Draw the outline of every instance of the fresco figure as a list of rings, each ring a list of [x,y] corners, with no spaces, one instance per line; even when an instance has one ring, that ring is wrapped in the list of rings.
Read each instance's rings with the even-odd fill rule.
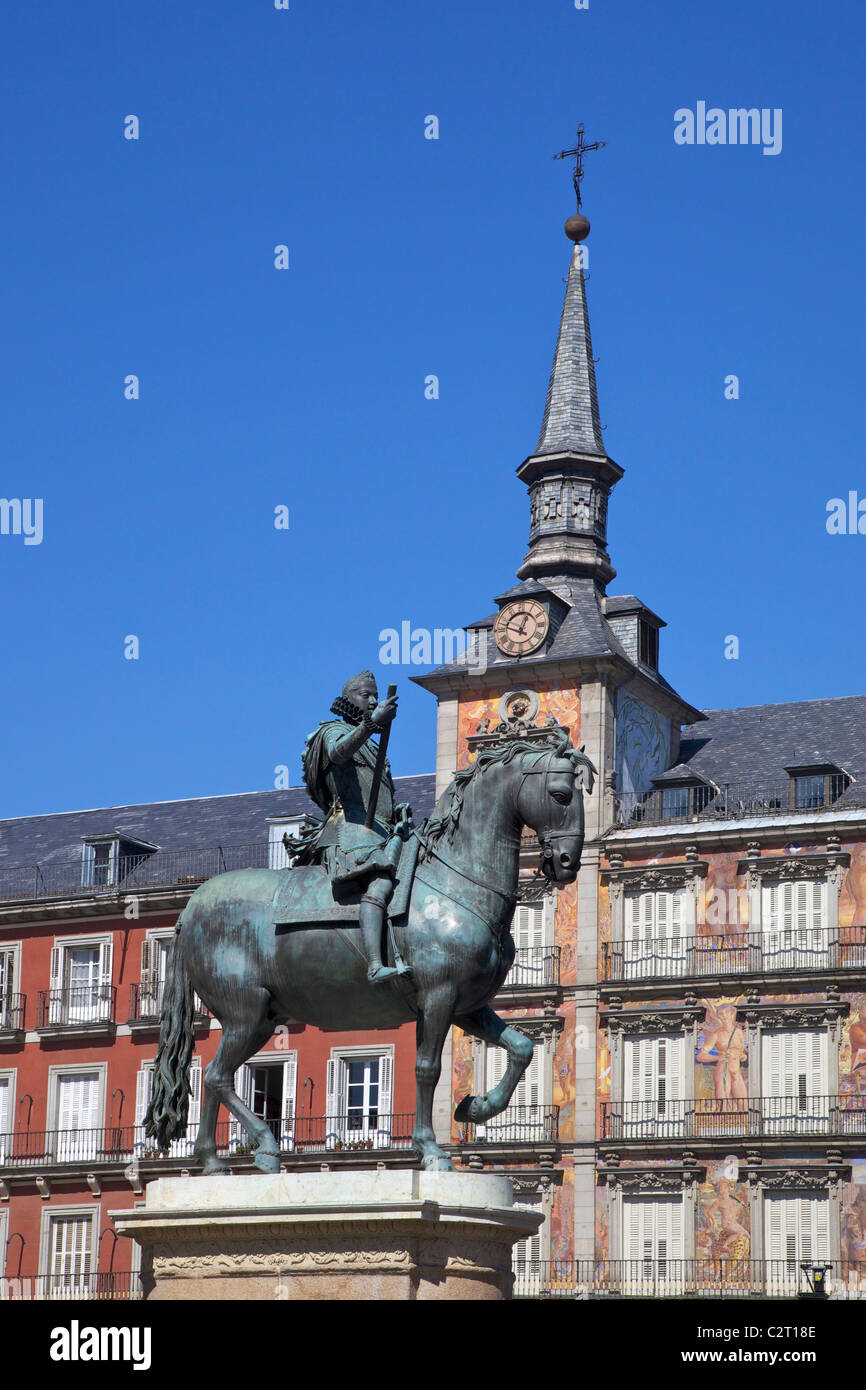
[[[705,1208],[705,1218],[712,1231],[713,1256],[724,1259],[748,1259],[750,1238],[749,1215],[748,1207],[734,1195],[732,1183],[727,1179],[720,1179],[714,1198]]]
[[[746,1108],[747,1091],[746,1082],[742,1069],[747,1060],[744,1031],[736,1018],[736,1005],[731,1003],[720,1004],[714,1012],[708,1005],[704,1041],[696,1055],[696,1062],[714,1066],[714,1095],[717,1100],[724,1102],[722,1109],[741,1110]]]

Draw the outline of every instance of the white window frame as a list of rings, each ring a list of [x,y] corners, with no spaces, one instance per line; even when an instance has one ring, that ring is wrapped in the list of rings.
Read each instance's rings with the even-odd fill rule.
[[[686,962],[689,913],[688,890],[685,885],[658,890],[634,889],[625,892],[623,910],[623,962],[625,979],[665,976],[676,977],[686,973]]]
[[[516,953],[515,959],[506,981],[508,987],[525,987],[542,986],[546,983],[545,955],[553,949],[555,937],[556,894],[550,892],[537,904],[518,904],[515,909],[511,925],[511,933],[514,940]],[[520,952],[528,953],[527,958],[521,959]]]
[[[188,1104],[188,1118],[186,1135],[170,1142],[168,1152],[169,1157],[192,1158],[200,1124],[203,1095],[203,1070],[201,1057],[195,1054],[191,1062],[189,1080],[191,1091]],[[155,1136],[145,1137],[143,1123],[150,1099],[155,1058],[141,1060],[136,1077],[136,1093],[134,1131],[134,1148],[136,1156],[142,1157],[156,1146]]]
[[[113,975],[113,938],[109,933],[77,937],[55,937],[51,953],[49,992],[49,1023],[60,1025],[107,1023],[111,1022]],[[92,1003],[72,1001],[68,996],[71,987],[68,983],[70,953],[79,950],[99,950],[98,971],[99,979],[92,991],[94,998]]]
[[[283,1069],[283,1092],[279,1132],[276,1137],[282,1152],[294,1152],[297,1109],[298,1054],[296,1050],[278,1053],[272,1050],[255,1055],[239,1068],[235,1077],[235,1091],[251,1110],[253,1106],[253,1085],[252,1070],[263,1067]],[[248,1142],[246,1132],[237,1120],[232,1119],[230,1125],[230,1148],[234,1153],[238,1146]]]
[[[829,1101],[830,1049],[830,1035],[826,1028],[783,1030],[761,1030],[761,1083],[764,1133],[773,1135],[828,1134],[830,1123]]]
[[[539,1296],[544,1284],[544,1252],[546,1245],[547,1213],[544,1193],[540,1191],[536,1193],[521,1193],[517,1206],[527,1208],[544,1216],[544,1220],[535,1234],[518,1240],[512,1247],[512,1268],[515,1278],[515,1293],[524,1296]]]
[[[620,1291],[669,1296],[683,1291],[686,1255],[687,1213],[685,1194],[650,1194],[637,1192],[623,1195],[621,1200],[620,1237],[622,1268]],[[651,1233],[649,1243],[652,1247],[648,1254],[646,1235],[642,1242],[644,1248],[636,1254],[631,1250],[632,1222],[638,1222],[638,1213],[652,1211],[654,1229]],[[671,1232],[663,1237],[666,1247],[669,1239],[673,1249],[661,1249],[658,1230],[658,1214],[662,1207],[671,1209]],[[679,1209],[679,1238],[677,1243],[674,1214]]]
[[[834,1206],[829,1192],[798,1193],[781,1191],[763,1195],[762,1235],[766,1277],[766,1293],[794,1295],[804,1287],[800,1263],[813,1260],[820,1262],[833,1260]],[[804,1206],[812,1205],[811,1223],[812,1229],[809,1233],[809,1245],[813,1240],[817,1248],[823,1242],[820,1229],[819,1202],[824,1214],[823,1252],[818,1248],[805,1255],[802,1234],[802,1219]],[[780,1211],[780,1225],[793,1224],[797,1231],[779,1232],[779,1237],[785,1239],[786,1251],[774,1250],[772,1226],[774,1211]]]
[[[112,837],[96,837],[92,840],[84,840],[82,844],[82,863],[81,886],[88,888],[113,886],[118,882],[118,871],[120,836]],[[96,884],[95,879],[97,846],[109,845],[108,874],[104,883]]]
[[[623,1040],[622,1103],[622,1137],[632,1138],[647,1137],[677,1138],[685,1135],[685,1118],[687,1094],[687,1053],[685,1032],[666,1034],[629,1034]],[[649,1094],[634,1095],[636,1081],[638,1090]]]
[[[545,1139],[545,1112],[551,1103],[552,1075],[548,1050],[543,1040],[535,1038],[532,1060],[517,1085],[507,1107],[501,1114],[482,1124],[476,1124],[476,1138],[498,1142],[528,1142]],[[508,1062],[508,1054],[505,1048],[485,1044],[481,1064],[485,1093],[493,1088],[503,1078]],[[533,1118],[533,1110],[537,1110],[537,1117]]]
[[[0,955],[9,957],[8,976],[5,992],[6,999],[11,998],[20,993],[21,971],[21,961],[22,941],[16,941],[12,942],[4,941],[0,944]],[[6,1010],[4,1006],[4,995],[0,991],[0,1030],[11,1028],[11,1018],[6,1017]]]
[[[325,1143],[327,1149],[349,1144],[370,1142],[373,1148],[389,1148],[393,1146],[393,1114],[395,1048],[393,1044],[381,1046],[352,1046],[332,1048],[327,1065]],[[347,1095],[348,1075],[347,1062],[368,1059],[379,1059],[379,1102],[377,1106],[378,1124],[374,1131],[367,1121],[358,1128],[348,1129],[348,1099]],[[388,1103],[386,1107],[382,1102],[384,1098]]]
[[[7,1151],[11,1153],[14,1141],[16,1110],[17,1068],[5,1068],[0,1071],[0,1080],[8,1083],[8,1125],[5,1130],[0,1122],[0,1163],[5,1161]]]
[[[40,1229],[39,1262],[38,1269],[48,1298],[52,1298],[52,1274],[51,1265],[52,1238],[51,1234],[54,1224],[60,1219],[87,1219],[90,1224],[89,1270],[80,1276],[80,1282],[74,1282],[66,1289],[60,1290],[59,1297],[72,1300],[87,1296],[95,1291],[99,1246],[99,1231],[101,1211],[100,1202],[88,1205],[50,1206],[42,1210]]]
[[[767,879],[761,886],[761,920],[760,927],[763,964],[765,968],[782,971],[786,969],[810,967],[822,969],[828,962],[831,932],[828,907],[830,886],[826,878],[803,877],[798,879]]]
[[[48,1141],[54,1148],[54,1160],[61,1162],[90,1162],[97,1158],[101,1135],[105,1133],[105,1104],[108,1063],[83,1061],[79,1063],[53,1065],[49,1067],[47,1098],[47,1130],[49,1134],[62,1136]],[[95,1073],[98,1080],[97,1089],[96,1126],[69,1129],[61,1131],[59,1122],[60,1080],[65,1075]]]

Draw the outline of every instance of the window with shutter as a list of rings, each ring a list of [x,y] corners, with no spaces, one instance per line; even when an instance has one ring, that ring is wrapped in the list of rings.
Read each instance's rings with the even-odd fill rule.
[[[486,1138],[500,1142],[542,1140],[545,1136],[544,1077],[544,1047],[536,1043],[531,1061],[519,1082],[505,1111],[484,1124],[476,1126],[476,1134],[479,1139]],[[503,1079],[507,1065],[507,1054],[503,1048],[488,1045],[486,1049],[486,1076],[485,1089],[488,1093]]]
[[[636,892],[625,894],[625,926],[624,959],[626,978],[647,978],[662,975],[675,977],[684,974],[686,959],[685,918],[685,890],[680,889],[656,892]]]
[[[14,975],[15,953],[12,949],[0,949],[0,1030],[15,1027],[12,1009],[12,997],[15,991]]]
[[[515,945],[515,960],[508,977],[509,986],[529,987],[551,983],[552,951],[554,936],[555,898],[549,894],[538,904],[519,904],[514,913],[511,930]]]
[[[543,1225],[535,1234],[516,1242],[512,1248],[512,1267],[515,1277],[514,1292],[515,1296],[531,1297],[538,1296],[541,1291],[544,1273],[541,1260]],[[521,1195],[518,1205],[540,1213],[543,1209],[543,1196],[539,1193]]]
[[[186,1135],[169,1143],[168,1154],[173,1157],[191,1157],[197,1136],[201,1112],[202,1092],[202,1074],[201,1059],[197,1056],[193,1056],[189,1078],[190,1089]],[[137,1152],[151,1151],[155,1149],[156,1140],[153,1136],[145,1137],[143,1123],[151,1095],[154,1063],[150,1061],[143,1064],[137,1076],[136,1089],[136,1136]]]
[[[86,1215],[57,1214],[49,1217],[48,1254],[49,1296],[53,1298],[76,1297],[86,1296],[89,1291],[89,1277],[93,1268],[93,1217]]]
[[[389,1147],[392,1141],[393,1127],[393,1058],[390,1052],[373,1054],[337,1053],[328,1062],[326,1144],[365,1147]]]
[[[770,1134],[797,1133],[829,1133],[828,1058],[829,1039],[826,1031],[765,1031],[762,1040],[762,1101],[764,1132]]]
[[[681,1288],[684,1275],[684,1229],[682,1197],[637,1196],[624,1196],[622,1210],[623,1288],[644,1294],[670,1294]]]
[[[820,968],[826,965],[829,952],[826,903],[827,885],[819,880],[802,880],[764,883],[761,896],[761,924],[763,961],[766,968],[774,970]]]
[[[57,1074],[56,1082],[55,1123],[57,1160],[66,1162],[94,1160],[103,1141],[100,1108],[100,1074],[96,1071],[77,1071]]]
[[[685,1038],[681,1036],[661,1037],[630,1037],[625,1039],[624,1054],[624,1082],[623,1131],[626,1136],[675,1137],[683,1134],[685,1122]]]
[[[14,1072],[9,1072],[0,1075],[0,1164],[7,1162],[7,1157],[11,1155],[13,1143],[13,1091],[15,1076]]]
[[[782,1287],[792,1296],[801,1285],[800,1268],[801,1263],[828,1261],[830,1254],[829,1219],[830,1215],[829,1196],[820,1194],[806,1196],[779,1194],[767,1194],[764,1199],[764,1233],[765,1257],[768,1262],[767,1281],[771,1291],[778,1292]]]

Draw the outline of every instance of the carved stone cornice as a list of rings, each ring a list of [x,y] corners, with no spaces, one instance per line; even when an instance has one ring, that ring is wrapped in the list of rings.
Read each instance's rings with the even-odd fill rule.
[[[641,1033],[660,1034],[683,1031],[705,1020],[705,1007],[685,1005],[661,1010],[632,1010],[604,1009],[600,1011],[600,1025],[608,1027],[612,1033],[635,1034]]]
[[[828,881],[840,888],[846,870],[850,864],[850,852],[834,850],[815,854],[795,855],[752,856],[738,861],[738,873],[745,876],[747,889],[759,889],[765,881],[786,881],[797,880]]]
[[[825,1026],[847,1016],[850,1010],[850,1001],[830,998],[822,1002],[807,1003],[764,1001],[748,1002],[737,1007],[737,1020],[748,1025],[760,1027],[765,1030],[774,1029],[792,1029]]]
[[[842,1180],[846,1180],[850,1173],[850,1165],[840,1164],[835,1166],[789,1167],[761,1167],[748,1171],[747,1178],[750,1188],[768,1191],[791,1191],[815,1193],[826,1193],[828,1186]]]
[[[550,1041],[556,1038],[563,1028],[565,1020],[562,1016],[551,1012],[540,1016],[520,1017],[516,1016],[507,1018],[509,1025],[516,1026],[520,1032],[524,1033],[535,1041]]]
[[[651,1194],[663,1193],[678,1195],[698,1177],[698,1169],[686,1166],[661,1169],[628,1169],[620,1168],[607,1171],[599,1170],[599,1176],[613,1192],[618,1189],[628,1193]]]
[[[516,1198],[529,1195],[543,1195],[554,1189],[557,1185],[556,1178],[562,1176],[553,1173],[542,1171],[534,1173],[508,1174]]]
[[[689,887],[696,890],[701,880],[708,874],[709,862],[690,859],[686,861],[647,865],[617,867],[613,866],[601,870],[601,882],[607,885],[611,898],[618,898],[625,891],[656,891],[670,889],[674,890]]]

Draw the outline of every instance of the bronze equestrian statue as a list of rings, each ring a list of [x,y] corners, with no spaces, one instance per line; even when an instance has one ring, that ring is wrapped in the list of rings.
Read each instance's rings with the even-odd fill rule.
[[[559,727],[509,733],[478,752],[474,764],[457,773],[422,827],[414,828],[406,808],[395,811],[390,773],[374,788],[371,732],[388,728],[396,702],[378,702],[374,678],[367,672],[344,687],[335,722],[322,725],[306,743],[305,778],[327,820],[303,841],[297,864],[289,870],[247,869],[215,876],[196,889],[179,918],[167,974],[153,1088],[144,1127],[161,1148],[186,1132],[195,992],[222,1024],[221,1042],[204,1075],[204,1098],[194,1155],[206,1175],[230,1171],[217,1153],[216,1124],[221,1103],[241,1125],[255,1149],[254,1163],[262,1172],[279,1172],[280,1147],[267,1122],[255,1115],[234,1090],[234,1073],[287,1021],[340,1030],[387,1028],[416,1020],[416,1116],[412,1145],[424,1169],[453,1169],[449,1156],[435,1143],[431,1112],[444,1042],[452,1024],[508,1054],[504,1077],[485,1095],[463,1097],[454,1113],[459,1121],[485,1122],[505,1109],[533,1054],[533,1042],[490,1008],[515,957],[510,927],[517,896],[521,831],[528,825],[542,845],[541,872],[554,887],[575,881],[584,839],[583,790],[591,793],[595,768]],[[375,837],[360,834],[371,810]],[[383,964],[383,942],[393,965]]]

